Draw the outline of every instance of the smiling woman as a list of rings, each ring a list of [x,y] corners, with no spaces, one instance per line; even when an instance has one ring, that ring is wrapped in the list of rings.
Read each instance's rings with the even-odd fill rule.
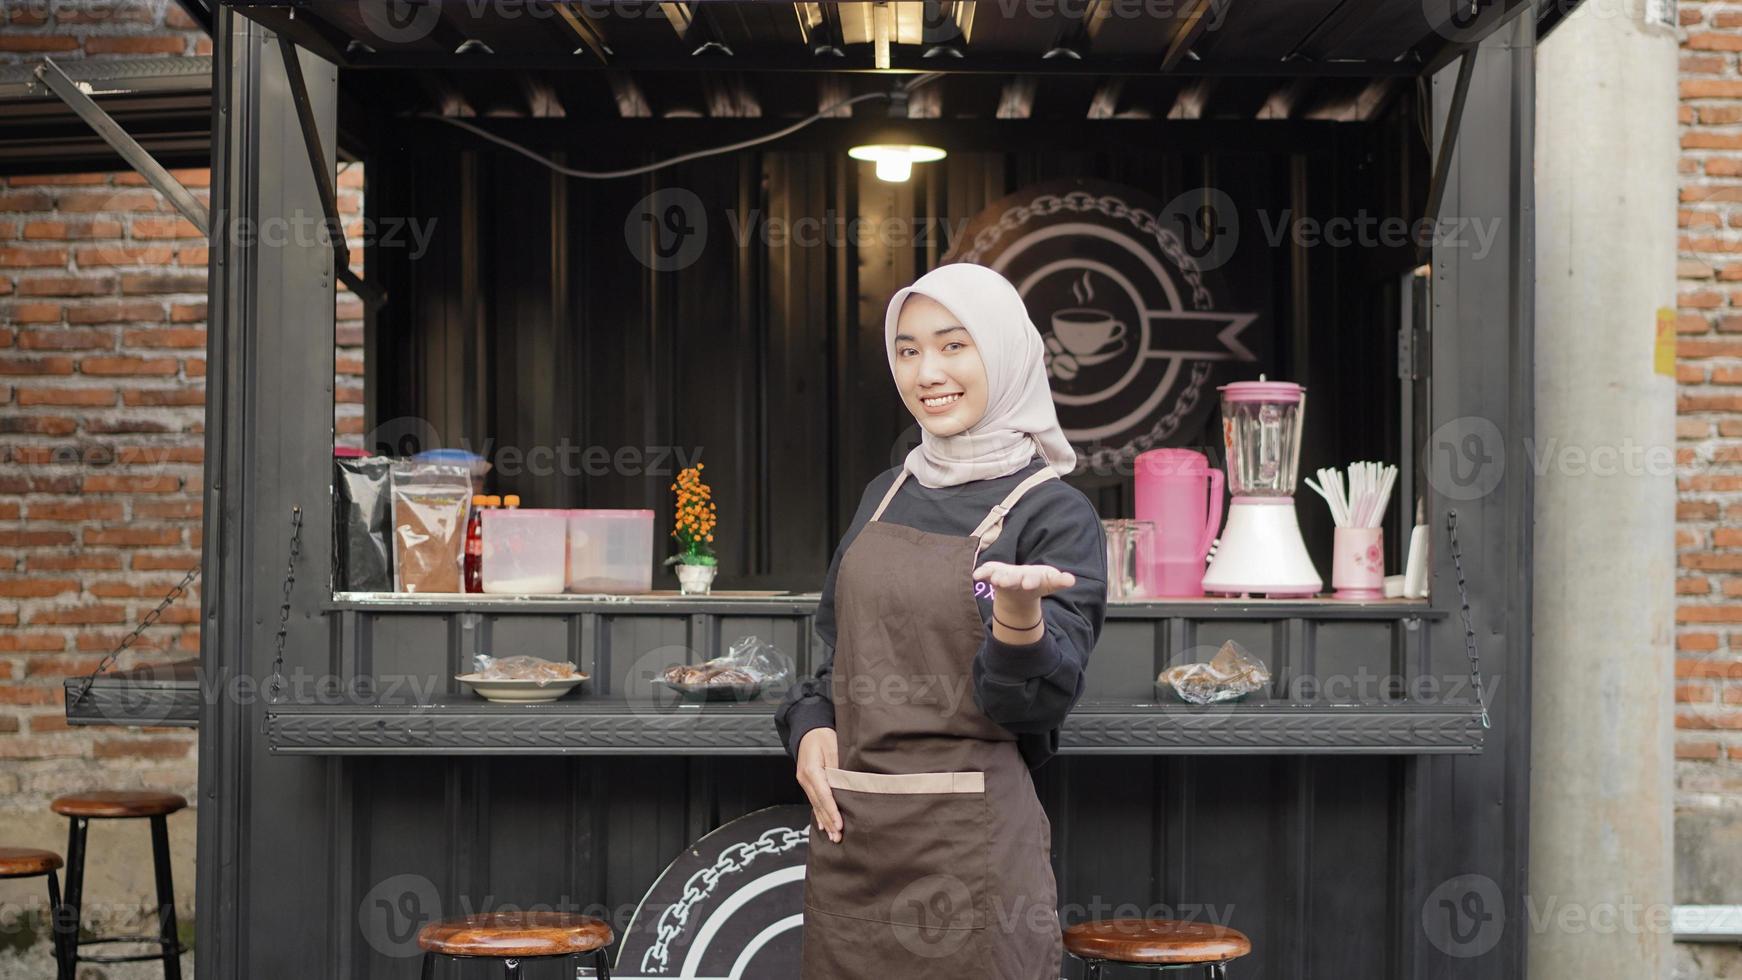
[[[891,372],[903,402],[922,427],[922,440],[900,467],[873,480],[829,571],[816,616],[817,633],[834,649],[815,677],[794,688],[775,718],[823,835],[813,835],[806,880],[803,962],[807,980],[884,976],[895,959],[903,977],[1050,980],[1060,975],[1061,950],[1050,856],[1051,829],[1028,772],[1056,751],[1058,728],[1083,691],[1083,672],[1101,627],[1106,601],[1104,542],[1098,517],[1085,496],[1056,478],[1075,468],[1075,456],[1059,427],[1044,373],[1042,342],[1014,286],[986,267],[957,263],[935,270],[893,296],[885,319]],[[938,693],[972,687],[972,700]]]

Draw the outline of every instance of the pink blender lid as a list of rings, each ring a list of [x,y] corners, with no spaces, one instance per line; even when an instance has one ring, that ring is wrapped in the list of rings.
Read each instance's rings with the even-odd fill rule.
[[[1264,380],[1262,374],[1259,381],[1234,382],[1218,387],[1226,402],[1298,402],[1303,398],[1305,391],[1304,387],[1292,382]]]
[[[1184,476],[1202,474],[1209,469],[1207,459],[1204,454],[1193,450],[1180,448],[1162,448],[1147,451],[1138,455],[1135,460],[1136,471],[1153,476]]]

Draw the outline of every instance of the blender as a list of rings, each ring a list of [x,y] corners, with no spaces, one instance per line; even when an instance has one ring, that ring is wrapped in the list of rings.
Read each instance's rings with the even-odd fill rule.
[[[1232,495],[1228,519],[1202,582],[1204,592],[1217,595],[1264,594],[1271,598],[1295,598],[1316,596],[1323,584],[1309,556],[1299,529],[1293,500],[1304,415],[1305,388],[1292,382],[1268,381],[1261,376],[1256,382],[1234,382],[1220,387],[1228,485]]]

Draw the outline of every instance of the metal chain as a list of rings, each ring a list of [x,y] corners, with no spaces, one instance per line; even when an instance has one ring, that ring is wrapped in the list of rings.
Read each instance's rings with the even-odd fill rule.
[[[1492,727],[1485,699],[1480,672],[1477,645],[1477,636],[1473,623],[1465,576],[1461,561],[1461,554],[1457,530],[1457,510],[1448,510],[1447,523],[1451,555],[1454,565],[1465,632],[1466,653],[1470,663],[1471,676],[1481,714],[1481,722],[1484,730]]]
[[[140,622],[137,626],[124,637],[115,648],[105,655],[93,671],[83,681],[72,700],[72,706],[77,706],[88,694],[98,676],[111,667],[117,660],[138,638],[143,632],[155,623],[166,609],[184,594],[193,581],[200,576],[200,567],[196,565],[186,573],[183,577]]]
[[[292,506],[292,529],[280,611],[280,619],[275,638],[275,654],[272,673],[268,686],[268,704],[279,704],[283,691],[283,679],[282,672],[291,603],[291,596],[295,578],[294,570],[300,550],[300,534],[302,527],[302,516],[300,506]]]

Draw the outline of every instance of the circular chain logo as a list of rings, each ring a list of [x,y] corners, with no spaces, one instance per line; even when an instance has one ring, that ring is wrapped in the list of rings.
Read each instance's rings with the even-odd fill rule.
[[[663,188],[645,197],[630,210],[624,225],[626,243],[639,261],[654,271],[677,271],[688,267],[699,258],[707,240],[707,214],[701,199],[692,191],[682,188]]]
[[[1422,927],[1430,942],[1445,955],[1461,958],[1479,957],[1494,948],[1504,933],[1504,903],[1499,887],[1492,879],[1480,874],[1465,874],[1444,882],[1429,894],[1421,910]]]

